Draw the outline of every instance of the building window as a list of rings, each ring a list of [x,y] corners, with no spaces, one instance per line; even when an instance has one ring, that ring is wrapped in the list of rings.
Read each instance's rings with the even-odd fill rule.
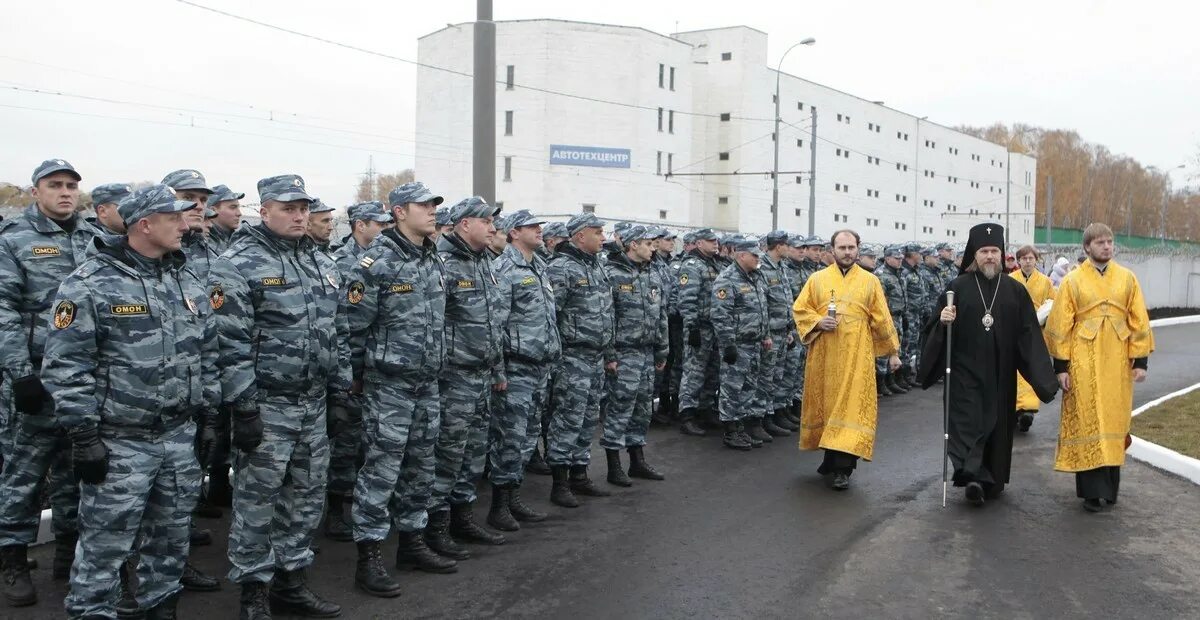
[[[667,170],[668,174],[672,173],[673,169],[673,153],[667,153]]]
[[[845,118],[845,123],[849,125],[850,123],[851,125],[851,117],[847,115]]]
[[[657,151],[656,156],[656,175],[662,175],[662,159],[663,151]]]
[[[803,147],[803,141],[802,139],[798,139],[797,142],[797,147]]]
[[[658,67],[658,88],[664,88],[665,68],[664,64],[660,63]]]
[[[596,205],[595,204],[591,204],[584,203],[582,206],[582,213],[590,213],[594,214]]]
[[[723,52],[721,55],[721,60],[724,61],[730,61],[732,58],[732,53],[730,52]]]
[[[867,225],[870,226],[874,227],[878,227],[880,221],[876,218],[866,218]]]
[[[731,114],[729,113],[721,113],[720,116],[720,121],[730,121],[731,119]]]
[[[504,167],[503,182],[511,182],[512,160],[512,156],[504,156]]]
[[[659,217],[662,221],[667,219],[667,211],[665,210],[660,210],[659,213]]]
[[[801,209],[797,208],[794,211],[796,217],[800,217],[801,215]]]
[[[668,132],[672,134],[674,133],[674,111],[669,109],[668,114]]]
[[[720,152],[718,156],[719,160],[722,161],[728,161],[729,159],[729,153],[727,152]]]
[[[797,102],[797,109],[799,110],[803,110],[804,108],[804,103],[802,102]]]
[[[895,222],[895,229],[898,230],[906,230],[907,226],[906,223],[899,222]]]
[[[658,132],[663,132],[664,109],[660,107],[657,111],[657,128]]]
[[[796,176],[796,183],[798,184],[802,184],[803,182],[803,178],[800,176]]]
[[[843,115],[839,113],[838,115],[837,113],[837,120],[838,122],[842,122],[843,120]]]
[[[718,199],[718,204],[721,205],[727,205],[729,201],[728,196],[719,196]]]
[[[835,191],[841,191],[842,187],[843,186],[839,183],[836,183],[835,186]]]
[[[673,92],[675,89],[675,77],[676,67],[670,67],[669,74],[669,89]]]
[[[506,90],[514,90],[515,67],[514,65],[507,65],[506,70]]]
[[[772,94],[772,103],[777,103],[777,96],[776,94]]]
[[[513,111],[509,110],[505,112],[505,136],[513,136]]]
[[[842,157],[842,150],[841,148],[837,148],[836,151],[836,156],[840,157],[841,155]]]

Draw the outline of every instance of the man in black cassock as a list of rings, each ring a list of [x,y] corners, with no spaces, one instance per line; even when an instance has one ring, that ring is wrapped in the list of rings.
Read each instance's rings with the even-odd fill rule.
[[[949,456],[954,469],[953,484],[965,488],[966,500],[980,507],[987,498],[996,498],[1009,480],[1013,439],[1017,421],[1015,410],[1018,371],[1032,387],[1040,400],[1050,403],[1059,388],[1033,305],[1026,289],[1013,279],[1003,275],[1004,229],[999,224],[982,224],[972,227],[959,275],[947,288],[955,292],[955,305],[947,308],[945,292],[941,296],[932,320],[925,326],[919,380],[925,389],[935,385],[946,369],[946,325],[953,323],[951,354],[949,430]]]

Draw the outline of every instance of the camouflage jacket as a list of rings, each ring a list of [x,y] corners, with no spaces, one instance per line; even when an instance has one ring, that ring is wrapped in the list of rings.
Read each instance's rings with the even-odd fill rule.
[[[189,269],[203,282],[207,283],[212,264],[219,258],[220,252],[214,249],[207,239],[199,232],[188,232],[183,235],[181,250],[185,255]]]
[[[493,265],[496,272],[503,304],[508,312],[505,358],[538,364],[552,363],[561,357],[561,346],[558,330],[554,296],[547,272],[548,266],[535,251],[530,261],[516,247],[509,245]]]
[[[682,263],[688,258],[688,254],[680,253],[673,256],[668,260],[667,264],[669,268],[667,275],[669,279],[668,294],[668,311],[670,316],[676,317],[680,317],[679,300],[679,295],[680,287],[678,283]]]
[[[904,280],[904,267],[893,269],[884,262],[880,264],[874,273],[880,281],[886,297],[889,312],[895,321],[902,321],[907,309],[907,298]]]
[[[436,247],[444,265],[447,288],[445,306],[446,365],[470,369],[491,369],[494,383],[504,383],[503,355],[505,348],[504,340],[508,309],[504,304],[490,256],[485,248],[480,252],[473,251],[455,232],[439,237]]]
[[[611,347],[614,339],[614,314],[611,285],[597,256],[585,253],[568,241],[558,245],[557,258],[550,264],[547,271],[553,289],[560,337],[564,349],[575,347],[605,351]]]
[[[124,234],[110,229],[99,221],[98,217],[94,216],[90,216],[83,219],[95,230],[95,235],[116,236],[120,236]],[[95,248],[90,246],[88,249],[90,258],[91,251]]]
[[[940,269],[924,265],[918,266],[918,272],[924,286],[924,305],[921,311],[926,314],[931,313],[934,309],[937,303],[938,298],[944,289]]]
[[[926,296],[925,285],[918,271],[919,266],[909,266],[906,261],[902,266],[902,275],[906,296],[906,307],[909,313],[914,316],[918,316],[925,311],[925,302]]]
[[[379,377],[394,377],[410,384],[436,380],[444,365],[445,349],[445,281],[442,262],[432,241],[426,239],[419,247],[393,228],[380,233],[345,276],[348,283],[341,303],[348,320],[350,356],[354,379],[374,380]]]
[[[782,262],[785,273],[788,278],[793,300],[797,298],[806,282],[807,278],[803,270],[803,263],[793,260],[789,258],[785,258]]]
[[[651,265],[641,266],[634,264],[625,254],[611,254],[606,264],[605,271],[612,285],[615,332],[613,348],[606,354],[606,361],[618,361],[617,349],[630,349],[653,348],[656,362],[664,361],[668,353],[667,317],[666,302],[659,280]]]
[[[655,251],[651,259],[650,268],[655,277],[657,278],[661,293],[664,307],[669,316],[672,312],[672,304],[674,297],[672,290],[676,281],[676,272],[669,263],[659,252]]]
[[[351,272],[366,252],[368,248],[363,248],[352,238],[338,248],[332,256],[339,273],[342,276],[343,282],[349,282]]]
[[[679,292],[677,298],[678,307],[685,331],[710,326],[710,309],[714,282],[720,272],[714,257],[706,257],[697,250],[693,250],[680,266],[677,282]]]
[[[147,258],[130,249],[123,237],[109,236],[95,239],[97,252],[62,283],[49,319],[53,326],[46,340],[46,353],[41,375],[47,390],[54,395],[56,421],[65,429],[100,426],[103,434],[137,431],[163,432],[188,420],[196,413],[212,411],[219,403],[216,328],[203,284],[186,265],[182,252],[176,252],[160,260]]]
[[[747,273],[735,262],[723,270],[714,283],[712,294],[712,323],[717,337],[718,347],[722,348],[740,343],[760,342],[769,338],[768,294],[766,280],[757,272]]]
[[[767,300],[769,319],[769,330],[773,333],[794,331],[795,324],[792,311],[792,307],[795,297],[791,293],[791,284],[781,259],[779,263],[774,262],[768,254],[763,253],[757,273],[765,282],[767,287]]]
[[[958,276],[958,269],[952,260],[950,260],[939,258],[940,264],[939,270],[942,281],[941,290],[944,291],[948,288],[950,283]]]
[[[277,236],[263,224],[252,226],[244,224],[235,234],[230,247],[212,266],[209,297],[217,322],[220,346],[219,364],[224,403],[245,404],[272,397],[321,397],[327,390],[344,391],[350,388],[351,373],[347,343],[348,323],[338,307],[341,287],[335,265],[305,237],[292,241]]]
[[[47,330],[48,310],[59,286],[75,268],[85,262],[92,240],[98,232],[80,216],[76,215],[74,232],[68,233],[40,211],[36,205],[32,205],[19,215],[0,221],[0,367],[14,378],[35,374],[41,363]]]
[[[208,240],[208,244],[218,256],[228,249],[235,231],[226,229],[214,222],[209,229]]]

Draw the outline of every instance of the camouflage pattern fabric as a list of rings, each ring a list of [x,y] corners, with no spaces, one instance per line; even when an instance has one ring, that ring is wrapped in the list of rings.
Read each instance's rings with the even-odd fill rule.
[[[764,402],[769,413],[789,406],[794,394],[794,388],[791,377],[787,376],[788,358],[787,340],[795,328],[792,307],[795,298],[792,294],[791,280],[782,258],[777,262],[765,251],[760,260],[760,266],[757,274],[766,282],[769,323],[769,335],[775,344],[771,349],[763,352],[762,359],[763,380],[759,382],[761,394],[760,399]]]
[[[616,373],[607,375],[607,405],[600,445],[606,449],[616,449],[644,445],[646,429],[650,420],[655,384],[655,366],[666,361],[669,350],[666,301],[659,276],[652,265],[636,265],[624,254],[610,255],[605,269],[612,286],[613,304],[616,328],[613,348],[606,353],[606,362],[617,361]]]
[[[682,335],[684,343],[681,383],[679,391],[679,409],[684,410],[711,409],[715,407],[719,376],[720,358],[710,316],[712,286],[719,272],[713,257],[705,257],[696,249],[682,263],[679,269],[677,302],[682,321]],[[692,329],[699,330],[701,338],[700,347],[695,347],[687,342]]]
[[[919,341],[926,302],[925,293],[925,286],[918,271],[919,266],[914,267],[905,263],[902,268],[906,300],[904,317],[905,329],[902,341],[902,362],[914,373],[919,366],[918,358],[920,351]]]
[[[736,347],[739,356],[734,364],[721,363],[719,404],[720,420],[733,421],[764,416],[768,404],[762,400],[762,393],[758,386],[765,372],[763,364],[763,341],[769,338],[768,292],[765,280],[758,273],[747,273],[735,262],[724,269],[713,284],[711,316],[717,338],[717,349],[722,355],[726,347]]]
[[[881,282],[887,302],[889,312],[891,316],[901,344],[902,352],[906,336],[904,318],[907,312],[907,298],[904,280],[903,266],[894,270],[882,261],[874,273]],[[881,374],[888,374],[887,357],[876,358],[876,373]]]

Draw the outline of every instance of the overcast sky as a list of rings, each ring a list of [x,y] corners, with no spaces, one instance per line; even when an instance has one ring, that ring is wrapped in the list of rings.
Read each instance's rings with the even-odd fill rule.
[[[67,157],[82,173],[86,190],[104,182],[158,180],[169,170],[186,167],[200,169],[212,184],[225,183],[256,201],[255,182],[263,176],[297,172],[307,179],[310,192],[339,207],[348,204],[371,155],[378,170],[389,172],[412,166],[415,140],[445,144],[447,138],[415,129],[414,66],[286,34],[169,0],[5,0],[0,33],[0,180],[27,185],[33,166],[47,157]],[[793,42],[812,35],[818,44],[791,53],[784,71],[947,125],[1024,122],[1048,128],[1076,129],[1086,139],[1151,165],[1190,165],[1173,177],[1177,185],[1198,171],[1193,160],[1200,148],[1200,47],[1195,34],[1200,5],[1180,2],[917,1],[913,2],[645,1],[564,2],[496,0],[495,19],[557,18],[639,26],[661,33],[744,24],[769,33],[771,63]],[[473,21],[476,3],[464,0],[441,2],[195,0],[204,5],[320,37],[415,61],[418,38],[453,22]],[[470,144],[444,148],[446,158],[469,160]],[[106,101],[17,91],[12,88],[47,89]]]

